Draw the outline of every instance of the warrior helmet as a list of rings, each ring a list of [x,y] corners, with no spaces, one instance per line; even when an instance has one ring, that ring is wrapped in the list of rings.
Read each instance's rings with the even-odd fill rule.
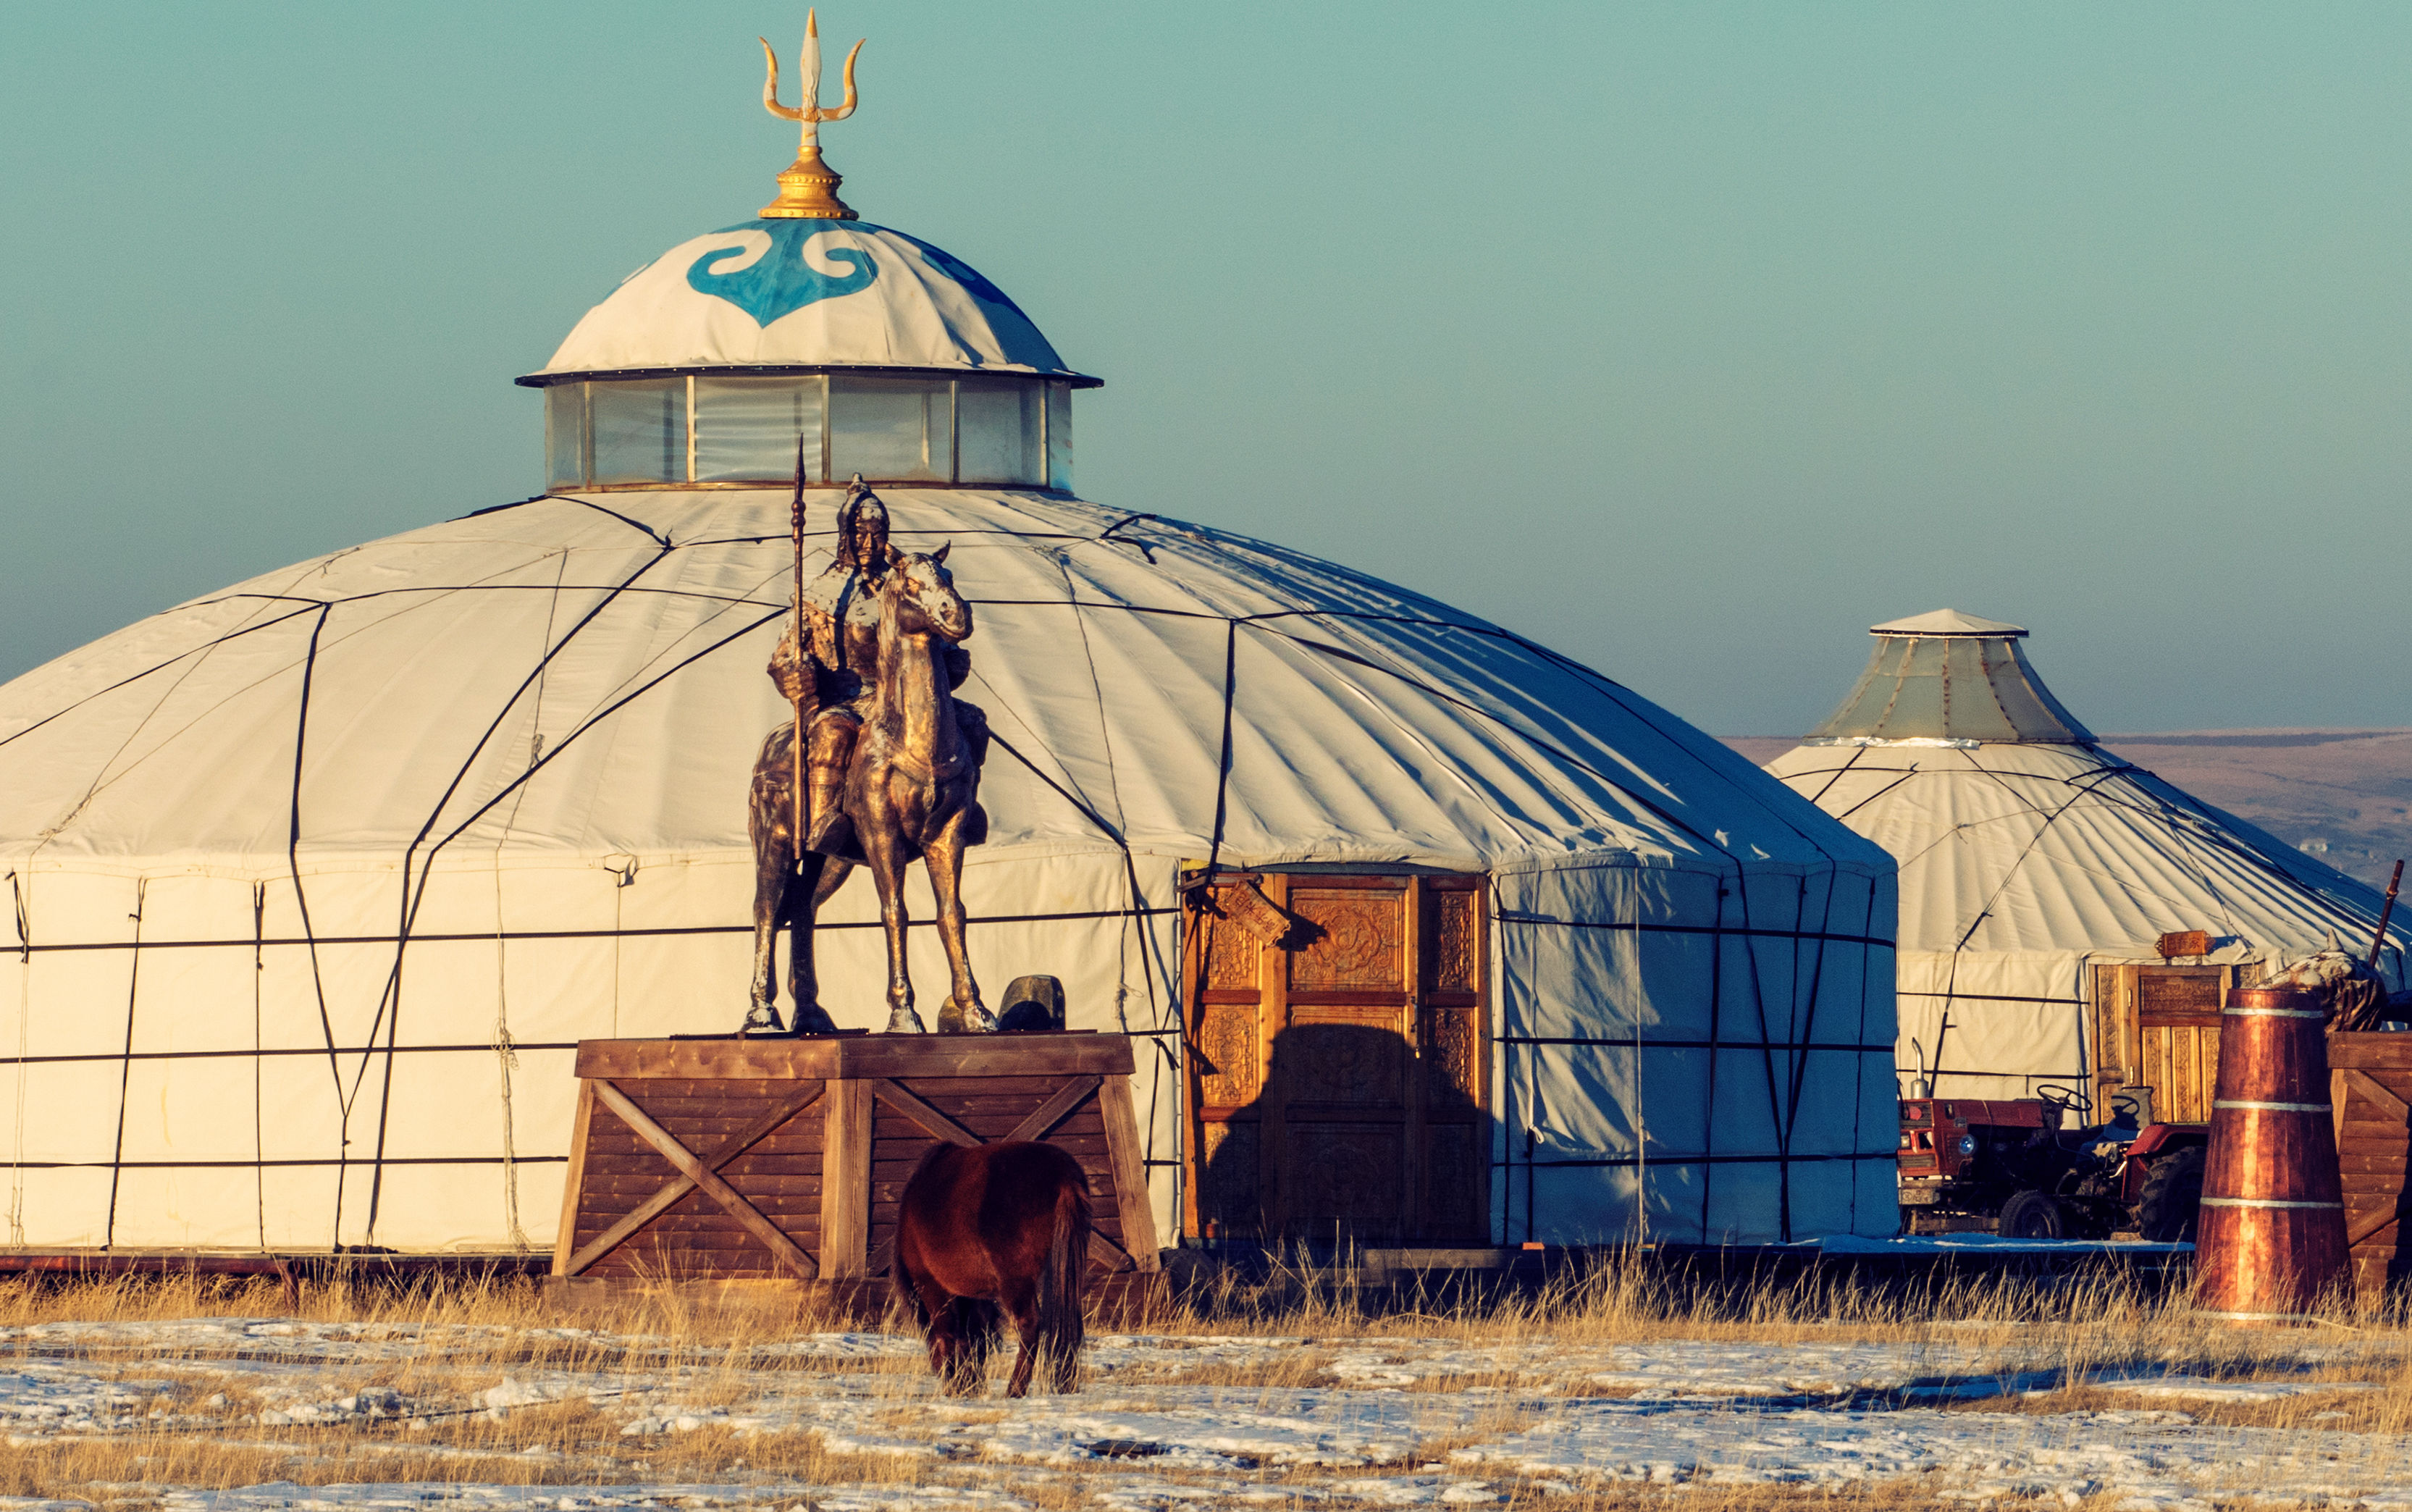
[[[864,519],[877,520],[884,536],[890,524],[886,506],[857,474],[838,512],[835,557],[838,565],[859,571],[868,569],[875,573],[885,567],[886,562],[865,563],[856,558],[858,527]]]

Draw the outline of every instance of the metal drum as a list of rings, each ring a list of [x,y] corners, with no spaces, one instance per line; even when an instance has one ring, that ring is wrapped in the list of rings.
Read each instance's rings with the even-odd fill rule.
[[[2195,1307],[2244,1323],[2305,1322],[2322,1297],[2344,1274],[2347,1253],[2327,1066],[2324,998],[2318,993],[2292,989],[2245,989],[2229,991],[2222,1015],[2214,1096],[2198,1228]]]

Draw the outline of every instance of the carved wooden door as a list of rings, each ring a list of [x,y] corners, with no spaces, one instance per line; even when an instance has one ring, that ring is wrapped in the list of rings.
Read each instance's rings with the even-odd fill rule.
[[[2235,985],[2235,967],[2220,965],[2181,967],[2129,965],[2095,968],[2098,1020],[2096,1120],[2110,1118],[2110,1097],[2123,1086],[2153,1087],[2153,1118],[2161,1123],[2208,1123],[2218,1061],[2220,1013],[2227,991]]]
[[[1265,874],[1219,879],[1209,905],[1190,910],[1186,936],[1191,1119],[1188,1231],[1215,1237],[1337,1239],[1363,1243],[1480,1240],[1487,1223],[1482,896],[1478,878]]]

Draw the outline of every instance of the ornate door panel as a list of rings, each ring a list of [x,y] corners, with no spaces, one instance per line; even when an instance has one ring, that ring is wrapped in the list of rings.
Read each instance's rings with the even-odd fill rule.
[[[1487,1238],[1487,1179],[1489,1168],[1489,1124],[1484,1111],[1486,1028],[1482,988],[1486,957],[1482,888],[1476,878],[1434,878],[1421,883],[1420,998],[1418,1034],[1424,1152],[1419,1218],[1427,1236]]]
[[[1200,1236],[1395,1241],[1479,1240],[1486,1228],[1489,1131],[1484,1108],[1483,896],[1478,877],[1270,875],[1220,877],[1209,906],[1191,908],[1185,933],[1191,1133],[1188,1231]]]
[[[2125,1085],[2153,1088],[2153,1116],[2158,1122],[2208,1123],[2218,1058],[2219,1014],[2228,990],[2236,985],[2234,967],[2220,965],[2180,967],[2133,965],[2096,967],[2096,996],[2098,1018],[2097,1118],[2108,1118],[2109,1096]]]
[[[1265,1060],[1260,975],[1267,947],[1235,897],[1221,914],[1195,908],[1185,914],[1184,980],[1190,989],[1187,1008],[1190,1123],[1188,1199],[1183,1223],[1189,1233],[1218,1236],[1257,1234],[1265,1223],[1258,1194]]]
[[[1286,1021],[1274,1038],[1272,1072],[1287,1159],[1272,1177],[1282,1195],[1278,1217],[1285,1237],[1395,1244],[1416,1232],[1410,1195],[1416,1183],[1407,1133],[1414,1048],[1410,1037],[1407,878],[1286,877],[1286,910],[1297,920],[1283,954],[1287,968]]]

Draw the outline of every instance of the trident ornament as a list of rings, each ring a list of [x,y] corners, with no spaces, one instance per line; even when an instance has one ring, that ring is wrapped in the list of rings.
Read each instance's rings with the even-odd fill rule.
[[[795,164],[776,177],[782,189],[777,198],[758,213],[763,218],[816,218],[855,220],[858,214],[835,197],[842,178],[821,156],[817,136],[818,124],[847,119],[857,108],[855,64],[863,42],[858,40],[844,65],[844,101],[836,110],[818,107],[821,63],[816,11],[808,9],[807,28],[801,56],[802,103],[798,109],[782,106],[777,99],[779,64],[768,38],[760,38],[768,66],[762,101],[768,112],[801,124],[800,151]]]

